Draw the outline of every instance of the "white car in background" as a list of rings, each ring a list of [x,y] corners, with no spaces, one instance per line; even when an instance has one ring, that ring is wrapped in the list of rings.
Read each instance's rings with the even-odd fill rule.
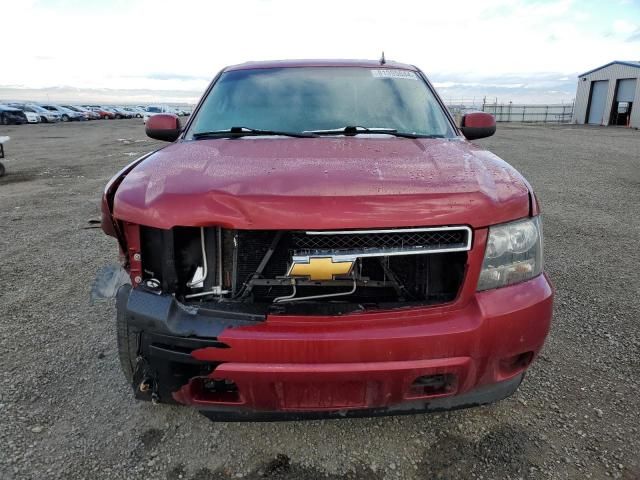
[[[175,113],[174,109],[166,105],[152,105],[147,107],[144,115],[143,116],[143,123],[146,124],[148,118],[156,114],[163,113]]]
[[[25,110],[23,110],[24,113],[27,119],[28,124],[29,123],[40,123],[40,116],[36,113]]]
[[[124,106],[123,105],[122,109],[128,112],[132,115],[133,118],[143,118],[143,117],[146,112],[142,109],[138,107]]]

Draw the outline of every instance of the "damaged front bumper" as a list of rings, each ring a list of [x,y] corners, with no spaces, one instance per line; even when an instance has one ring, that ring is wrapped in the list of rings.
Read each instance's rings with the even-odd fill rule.
[[[477,293],[465,304],[356,313],[342,316],[267,315],[235,312],[183,305],[170,295],[159,295],[126,285],[120,288],[117,299],[118,309],[126,315],[131,330],[139,335],[138,361],[133,383],[137,397],[193,406],[215,420],[263,420],[380,415],[443,410],[480,405],[500,400],[512,394],[521,382],[526,369],[542,347],[550,325],[553,292],[546,276],[542,275],[530,281],[504,288]]]

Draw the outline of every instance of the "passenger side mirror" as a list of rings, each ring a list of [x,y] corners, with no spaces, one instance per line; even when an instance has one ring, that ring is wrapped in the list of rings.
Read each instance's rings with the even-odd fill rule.
[[[493,115],[483,112],[473,112],[466,114],[462,117],[460,129],[465,137],[469,140],[473,140],[492,136],[496,130],[496,122]]]
[[[150,116],[147,120],[145,130],[147,135],[151,138],[163,141],[173,142],[178,138],[181,132],[181,126],[179,118],[175,114],[160,113]]]

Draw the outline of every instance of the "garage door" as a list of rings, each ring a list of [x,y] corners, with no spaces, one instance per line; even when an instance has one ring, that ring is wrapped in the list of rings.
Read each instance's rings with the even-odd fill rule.
[[[625,79],[619,81],[618,85],[618,89],[616,99],[617,102],[634,102],[635,93],[636,87],[636,79]]]
[[[588,124],[594,124],[601,125],[603,122],[605,108],[605,104],[608,90],[608,80],[603,81],[594,81],[591,85],[591,94],[588,118]]]

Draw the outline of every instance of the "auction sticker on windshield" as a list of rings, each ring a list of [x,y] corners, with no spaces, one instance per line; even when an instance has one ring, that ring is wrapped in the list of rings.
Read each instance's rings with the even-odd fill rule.
[[[370,70],[373,77],[380,78],[390,78],[405,79],[418,80],[417,75],[412,71],[397,69],[373,69]]]

